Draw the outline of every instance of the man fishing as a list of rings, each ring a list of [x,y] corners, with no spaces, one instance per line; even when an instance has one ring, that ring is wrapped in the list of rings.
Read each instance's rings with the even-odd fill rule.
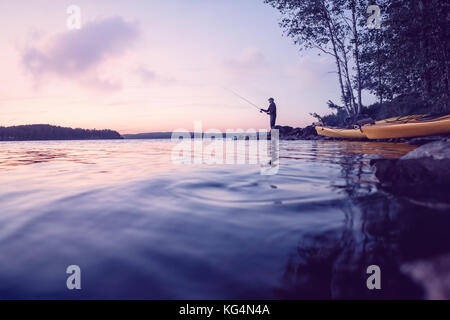
[[[270,125],[271,129],[273,129],[275,128],[276,118],[276,105],[273,98],[269,98],[268,100],[270,104],[267,110],[263,109],[260,109],[261,112],[264,112],[270,115]]]
[[[276,117],[276,105],[274,102],[274,98],[269,98],[268,100],[270,104],[269,103],[269,107],[267,110],[263,109],[262,109],[255,104],[249,100],[243,97],[229,88],[224,88],[226,89],[241,99],[245,101],[254,107],[260,110],[260,112],[264,112],[270,115],[270,125],[271,129],[275,129]]]

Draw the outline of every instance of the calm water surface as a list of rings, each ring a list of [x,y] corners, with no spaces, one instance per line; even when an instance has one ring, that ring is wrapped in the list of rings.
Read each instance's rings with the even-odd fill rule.
[[[280,143],[280,171],[274,176],[260,175],[260,165],[176,165],[169,161],[173,143],[165,140],[0,142],[0,298],[76,298],[239,299],[353,298],[421,298],[423,291],[399,270],[403,263],[427,258],[450,251],[449,215],[445,212],[417,205],[408,199],[400,198],[379,189],[369,160],[378,157],[399,157],[414,148],[404,144],[314,141],[292,141]],[[366,285],[366,267],[373,264],[380,265],[382,272],[382,291],[368,291]],[[75,264],[82,269],[82,291],[66,290],[66,267]]]

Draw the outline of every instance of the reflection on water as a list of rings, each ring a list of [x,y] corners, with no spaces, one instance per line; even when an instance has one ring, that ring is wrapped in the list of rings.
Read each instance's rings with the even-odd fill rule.
[[[172,142],[163,140],[109,141],[6,142],[0,145],[0,298],[180,298],[184,299],[219,298],[289,298],[421,298],[423,291],[399,271],[403,263],[432,257],[450,251],[449,216],[444,212],[415,205],[409,201],[378,190],[370,160],[376,156],[399,157],[414,148],[408,145],[388,143],[316,141],[292,141],[280,143],[280,172],[272,176],[261,175],[259,165],[174,165],[170,160]],[[65,290],[66,266],[77,264],[82,268],[82,290],[77,292]],[[373,264],[380,265],[382,274],[382,291],[369,291],[366,286],[366,268]]]

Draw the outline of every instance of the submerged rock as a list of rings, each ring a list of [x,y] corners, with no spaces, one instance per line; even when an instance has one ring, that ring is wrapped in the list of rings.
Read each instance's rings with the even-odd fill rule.
[[[442,140],[426,144],[410,152],[399,159],[376,159],[371,161],[371,164],[375,166],[375,174],[383,188],[387,189],[393,193],[413,197],[415,201],[422,202],[424,201],[433,206],[439,206],[443,203],[450,203],[449,193],[450,187],[450,141],[446,140]],[[433,200],[438,200],[442,203],[433,203]]]
[[[436,300],[446,300],[450,299],[450,253],[449,254],[426,260],[422,260],[406,264],[401,267],[401,271],[409,276],[417,283],[425,289],[427,299]]]

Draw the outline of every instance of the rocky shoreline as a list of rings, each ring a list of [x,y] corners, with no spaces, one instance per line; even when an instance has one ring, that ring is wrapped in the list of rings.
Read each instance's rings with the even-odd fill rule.
[[[320,136],[317,133],[315,129],[312,125],[303,128],[287,126],[280,126],[278,125],[274,128],[279,130],[279,138],[282,140],[328,140],[328,137]]]
[[[360,141],[383,142],[389,142],[406,143],[418,146],[437,141],[441,141],[443,140],[450,139],[450,135],[442,135],[419,137],[406,138],[384,139],[370,140],[372,139],[347,139],[337,138],[322,136],[318,135],[313,125],[307,126],[303,128],[287,126],[280,126],[278,125],[274,128],[279,130],[279,138],[282,140],[320,140],[343,141]]]

